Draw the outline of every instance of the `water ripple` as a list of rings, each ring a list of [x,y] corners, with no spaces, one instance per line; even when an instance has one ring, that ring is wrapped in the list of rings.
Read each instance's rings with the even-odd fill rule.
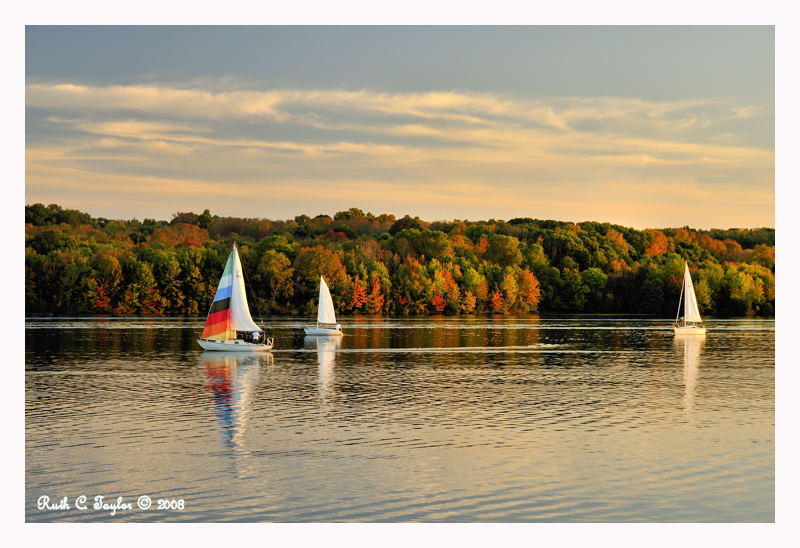
[[[302,320],[275,322],[276,351],[264,355],[200,353],[194,340],[200,320],[31,320],[26,323],[26,521],[374,521],[379,522],[774,521],[775,375],[774,322],[751,321],[715,322],[719,329],[701,340],[681,341],[651,319],[529,319],[356,321],[341,342],[306,338],[298,330]],[[99,511],[38,512],[35,499],[44,494],[54,500],[83,494],[135,502],[139,495],[186,500],[184,511],[129,510],[115,515]]]

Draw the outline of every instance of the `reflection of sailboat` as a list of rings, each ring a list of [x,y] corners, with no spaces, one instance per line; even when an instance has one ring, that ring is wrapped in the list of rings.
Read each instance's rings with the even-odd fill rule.
[[[220,424],[225,444],[230,450],[242,447],[242,437],[247,427],[247,414],[251,395],[258,383],[259,369],[259,358],[249,353],[232,354],[202,353],[199,358],[199,363],[203,366],[206,385],[212,396],[215,413]]]
[[[705,342],[705,337],[681,337],[675,339],[675,344],[683,349],[683,357],[684,365],[683,374],[685,387],[684,400],[684,408],[687,412],[693,410],[694,404],[694,395],[697,383],[698,369],[700,361],[700,351]]]
[[[308,327],[304,328],[305,334],[315,336],[343,336],[341,327],[336,321],[335,313],[333,304],[329,289],[322,276],[320,279],[320,287],[317,322],[316,327]]]
[[[304,342],[305,348],[313,349],[317,348],[319,368],[319,383],[320,393],[323,399],[327,399],[332,393],[332,386],[334,378],[334,366],[336,359],[336,350],[341,347],[341,338],[329,338],[305,337]]]
[[[208,315],[204,329],[198,342],[205,350],[220,351],[265,351],[273,348],[273,340],[265,337],[264,331],[253,322],[246,299],[243,272],[236,245],[234,244],[232,252],[229,256]]]
[[[684,316],[680,319],[680,306],[681,302],[680,298],[678,312],[674,326],[674,331],[676,335],[682,335],[686,334],[695,335],[705,335],[706,329],[698,324],[702,323],[696,298],[694,289],[687,262],[685,265],[685,272],[682,287],[681,295],[684,305]]]

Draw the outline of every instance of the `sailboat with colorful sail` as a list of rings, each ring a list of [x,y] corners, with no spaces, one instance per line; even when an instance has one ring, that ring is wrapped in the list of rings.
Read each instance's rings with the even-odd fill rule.
[[[676,335],[702,335],[706,334],[706,329],[702,325],[702,319],[700,315],[697,301],[687,262],[685,265],[685,272],[684,276],[676,321],[673,327]],[[684,316],[680,317],[682,301],[684,308]]]
[[[324,279],[320,276],[320,287],[317,322],[316,327],[305,327],[304,331],[306,335],[317,336],[342,336],[343,334],[341,326],[336,321],[335,313],[333,303],[329,289]]]
[[[242,266],[236,244],[229,256],[208,315],[206,323],[198,342],[203,349],[210,351],[229,351],[240,352],[267,351],[272,349],[274,342],[273,338],[267,338],[263,330],[252,319],[246,297]]]

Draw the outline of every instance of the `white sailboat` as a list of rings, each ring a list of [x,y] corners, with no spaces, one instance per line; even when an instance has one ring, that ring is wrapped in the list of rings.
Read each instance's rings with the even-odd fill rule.
[[[208,314],[207,320],[198,342],[204,350],[241,352],[256,351],[267,351],[272,349],[274,340],[266,337],[262,329],[253,322],[246,299],[243,271],[235,243],[229,257]]]
[[[317,321],[316,327],[305,327],[304,331],[306,335],[319,336],[341,336],[343,335],[341,326],[336,321],[334,308],[329,289],[322,276],[320,279],[320,288]]]
[[[687,261],[685,264],[685,272],[684,276],[676,321],[673,327],[676,335],[702,335],[706,334],[706,328],[702,327],[702,322]],[[684,315],[680,318],[682,299],[684,306]]]

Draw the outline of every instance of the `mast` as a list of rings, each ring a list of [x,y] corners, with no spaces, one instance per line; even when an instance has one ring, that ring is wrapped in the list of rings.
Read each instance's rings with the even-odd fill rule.
[[[681,303],[683,299],[683,295],[685,286],[685,277],[682,281],[681,288],[681,294],[679,298],[679,304],[677,313],[676,318],[676,324],[677,324],[679,320],[681,307]]]
[[[230,307],[231,309],[231,329],[235,331],[248,332],[262,332],[263,330],[254,323],[252,319],[247,301],[244,279],[243,269],[238,252],[238,248],[235,243],[231,254],[232,260],[231,295]]]

